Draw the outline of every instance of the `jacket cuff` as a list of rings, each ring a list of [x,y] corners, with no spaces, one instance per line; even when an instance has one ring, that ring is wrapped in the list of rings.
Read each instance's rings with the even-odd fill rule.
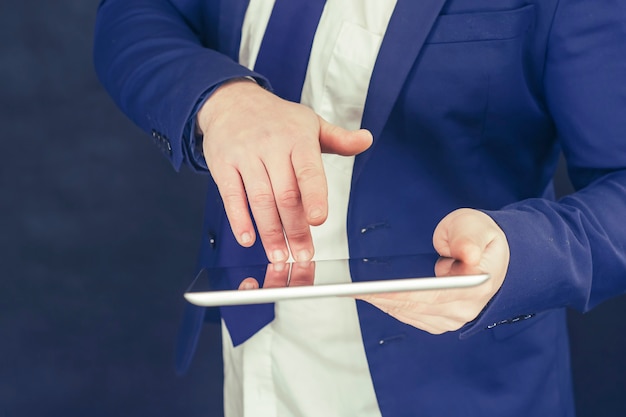
[[[489,330],[501,325],[514,324],[533,319],[537,314],[546,311],[565,307],[578,297],[582,297],[585,291],[582,281],[578,277],[583,271],[576,271],[572,262],[562,258],[567,256],[573,257],[579,248],[565,247],[572,244],[563,239],[565,234],[560,234],[554,228],[554,220],[548,215],[532,210],[532,204],[528,207],[522,207],[491,211],[485,211],[503,230],[507,238],[510,251],[510,259],[505,279],[500,289],[476,319],[462,328],[460,335],[461,339],[469,337],[483,330]],[[583,258],[577,261],[584,263]]]

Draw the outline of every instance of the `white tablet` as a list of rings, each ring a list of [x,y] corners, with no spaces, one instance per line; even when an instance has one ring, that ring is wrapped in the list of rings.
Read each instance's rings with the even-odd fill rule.
[[[489,275],[450,260],[439,259],[430,254],[393,257],[322,261],[302,263],[273,264],[241,267],[202,269],[184,296],[191,303],[200,306],[221,306],[268,303],[286,300],[321,297],[350,296],[379,293],[459,288],[479,285],[489,279]],[[437,262],[445,262],[439,265],[437,277],[435,275],[435,266]]]

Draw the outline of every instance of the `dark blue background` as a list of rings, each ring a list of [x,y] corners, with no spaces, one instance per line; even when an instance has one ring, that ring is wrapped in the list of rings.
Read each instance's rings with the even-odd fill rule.
[[[61,416],[218,416],[221,405],[219,338],[215,323],[201,337],[199,353],[188,376],[176,377],[173,367],[174,344],[182,307],[182,294],[192,277],[199,242],[205,178],[185,171],[177,175],[147,137],[120,114],[94,77],[91,60],[92,31],[98,0],[61,0],[46,2],[24,0],[0,3],[0,130],[2,137],[0,171],[0,417]],[[609,302],[587,315],[571,314],[573,362],[580,417],[625,416],[626,412],[626,302],[623,298]],[[560,174],[560,189],[566,193],[568,185]]]

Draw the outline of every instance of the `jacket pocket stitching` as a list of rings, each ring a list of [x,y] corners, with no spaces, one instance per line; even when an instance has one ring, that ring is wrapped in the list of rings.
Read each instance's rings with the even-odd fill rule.
[[[534,5],[528,5],[521,8],[509,11],[453,14],[439,16],[435,23],[425,44],[438,44],[471,42],[495,40],[508,40],[517,38],[523,35],[532,24],[534,19]]]

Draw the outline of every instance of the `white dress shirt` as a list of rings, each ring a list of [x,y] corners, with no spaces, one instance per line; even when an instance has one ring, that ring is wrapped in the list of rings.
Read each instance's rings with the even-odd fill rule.
[[[381,417],[379,411],[362,342],[355,301],[347,297],[277,302],[275,306],[275,320],[240,346],[234,348],[227,330],[223,324],[224,384],[224,404],[226,417],[358,416],[363,417]],[[329,122],[351,129],[359,129],[371,73],[396,0],[327,0],[314,38],[301,101]],[[323,225],[312,228],[316,260],[344,259],[349,257],[346,224],[346,218],[354,158],[323,154],[324,167],[328,182],[329,216]],[[253,68],[275,0],[250,0],[244,21],[240,51],[240,64]],[[322,264],[317,263],[316,276],[323,277]]]

